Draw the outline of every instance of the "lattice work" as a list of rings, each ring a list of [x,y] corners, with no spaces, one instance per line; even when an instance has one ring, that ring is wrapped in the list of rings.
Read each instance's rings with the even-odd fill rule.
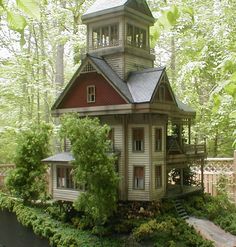
[[[92,63],[87,63],[86,65],[81,72],[82,73],[86,73],[93,72],[97,71],[95,69],[91,64]]]
[[[227,158],[229,159],[223,158],[210,158],[204,160],[204,172],[213,173],[231,173],[234,171],[233,164],[233,158]],[[195,162],[194,163],[194,170],[197,171],[200,169],[200,163],[202,161],[197,161]]]

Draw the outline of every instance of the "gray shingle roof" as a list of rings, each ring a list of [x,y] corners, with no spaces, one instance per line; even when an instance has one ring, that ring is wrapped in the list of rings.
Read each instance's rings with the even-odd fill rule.
[[[48,163],[61,162],[70,162],[74,160],[74,159],[71,153],[67,152],[62,152],[64,153],[59,153],[49,157],[42,160],[42,162]]]
[[[153,94],[155,90],[161,79],[162,75],[165,70],[165,67],[161,67],[159,68],[148,69],[138,72],[131,72],[127,83],[132,96],[135,103],[137,103],[150,102]]]
[[[179,109],[183,111],[188,112],[195,113],[195,110],[191,108],[191,107],[186,104],[185,104],[182,102],[175,96],[176,101]]]
[[[84,15],[86,15],[101,11],[107,10],[109,9],[123,6],[128,0],[97,0],[85,13]]]
[[[124,95],[127,100],[131,103],[133,102],[133,99],[126,82],[123,81],[117,74],[107,63],[103,58],[96,56],[92,55],[88,55],[88,56],[97,67],[109,80],[121,93],[123,95]]]

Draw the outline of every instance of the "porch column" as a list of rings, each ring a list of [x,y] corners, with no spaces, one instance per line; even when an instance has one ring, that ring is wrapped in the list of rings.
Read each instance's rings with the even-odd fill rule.
[[[183,181],[183,174],[184,176],[183,168],[181,168],[180,171],[180,182],[181,188],[181,192],[183,192],[183,184],[184,186]]]

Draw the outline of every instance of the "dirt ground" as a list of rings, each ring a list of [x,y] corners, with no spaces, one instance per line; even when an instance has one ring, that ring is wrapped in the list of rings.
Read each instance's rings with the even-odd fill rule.
[[[218,247],[236,247],[236,236],[226,232],[216,225],[210,221],[205,219],[200,219],[193,217],[189,217],[191,218],[187,219],[187,222],[194,227],[197,232],[198,232],[206,239],[213,241],[215,246]]]

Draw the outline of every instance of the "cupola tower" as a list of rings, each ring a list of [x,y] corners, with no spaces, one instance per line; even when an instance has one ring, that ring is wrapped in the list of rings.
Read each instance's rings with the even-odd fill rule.
[[[82,17],[83,23],[87,25],[87,50],[90,55],[102,56],[111,67],[119,76],[122,80],[127,80],[130,71],[142,70],[146,68],[153,68],[155,56],[151,54],[150,43],[150,34],[149,29],[154,23],[154,18],[145,0],[97,0],[87,11]]]

